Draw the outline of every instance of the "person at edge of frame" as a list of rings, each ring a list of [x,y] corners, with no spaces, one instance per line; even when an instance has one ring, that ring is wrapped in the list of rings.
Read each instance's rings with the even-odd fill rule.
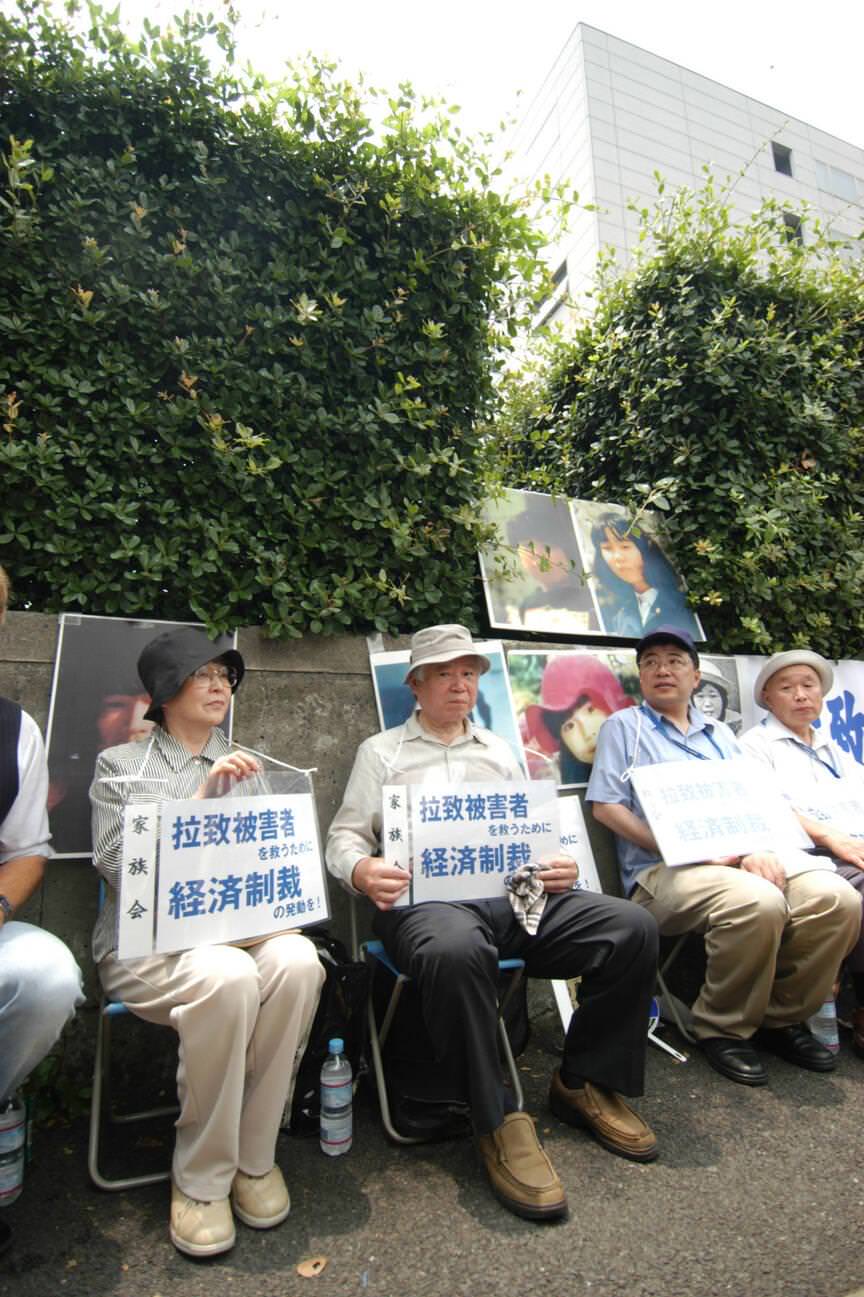
[[[852,1048],[857,1057],[864,1059],[864,841],[848,834],[832,818],[831,795],[844,785],[864,796],[864,768],[833,741],[825,726],[815,728],[825,697],[833,686],[833,667],[824,657],[809,650],[791,650],[774,654],[761,668],[754,685],[754,701],[770,714],[740,738],[744,750],[771,770],[801,819],[819,854],[830,857],[835,869],[861,896],[862,921],[857,940],[845,962],[855,1000],[852,1018]]]
[[[0,1110],[54,1044],[83,999],[80,970],[69,949],[55,936],[32,924],[15,920],[15,912],[34,895],[42,882],[46,861],[53,855],[47,816],[48,771],[42,736],[35,722],[18,704],[0,697]],[[0,566],[0,625],[4,620],[11,592],[7,574]],[[12,1244],[12,1228],[0,1216],[0,1253]]]

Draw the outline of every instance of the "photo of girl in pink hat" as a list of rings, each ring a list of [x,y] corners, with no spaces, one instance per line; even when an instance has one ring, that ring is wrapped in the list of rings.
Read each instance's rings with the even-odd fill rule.
[[[561,786],[585,785],[590,775],[600,727],[608,716],[639,701],[634,653],[627,650],[590,652],[586,651],[558,652],[514,650],[509,655],[509,665],[521,736],[531,779],[552,779]]]

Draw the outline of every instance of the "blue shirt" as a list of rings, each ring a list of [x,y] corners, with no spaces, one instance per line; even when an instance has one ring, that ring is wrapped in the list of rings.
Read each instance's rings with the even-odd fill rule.
[[[644,702],[638,707],[627,708],[613,714],[605,721],[599,733],[593,768],[586,794],[587,801],[623,805],[644,821],[646,817],[631,780],[622,777],[630,767],[684,760],[716,760],[741,755],[742,751],[731,730],[724,723],[707,719],[693,705],[689,708],[687,734],[683,733],[670,721]],[[660,856],[616,834],[616,843],[621,879],[626,895],[631,895],[641,871],[659,862]]]

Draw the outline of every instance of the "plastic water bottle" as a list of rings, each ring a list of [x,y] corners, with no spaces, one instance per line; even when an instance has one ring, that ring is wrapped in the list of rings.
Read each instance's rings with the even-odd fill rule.
[[[831,996],[809,1020],[807,1025],[815,1038],[828,1049],[835,1053],[839,1051],[839,1038],[835,1000]]]
[[[322,1151],[329,1156],[337,1156],[348,1152],[352,1144],[352,1107],[353,1093],[351,1065],[344,1055],[344,1041],[338,1037],[329,1041],[329,1054],[322,1067],[320,1077],[320,1143]]]
[[[8,1205],[16,1199],[22,1191],[26,1138],[26,1112],[23,1104],[16,1094],[4,1100],[0,1100],[0,1206]]]

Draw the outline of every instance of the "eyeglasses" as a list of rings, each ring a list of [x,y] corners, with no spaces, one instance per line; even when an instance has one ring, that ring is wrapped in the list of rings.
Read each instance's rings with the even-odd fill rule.
[[[663,659],[646,655],[638,661],[638,670],[644,672],[653,672],[665,668],[675,673],[682,671],[693,666],[692,660],[687,656],[672,655]]]
[[[238,682],[238,674],[234,668],[224,665],[207,665],[197,668],[189,677],[200,687],[209,687],[214,682],[221,686],[227,686],[233,690]]]

